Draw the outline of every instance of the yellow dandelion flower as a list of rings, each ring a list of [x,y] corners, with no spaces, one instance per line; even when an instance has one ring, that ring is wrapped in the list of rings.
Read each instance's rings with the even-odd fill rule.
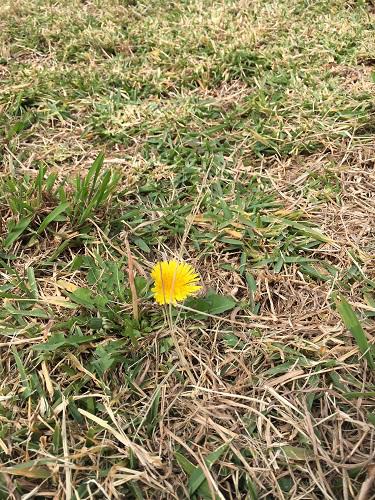
[[[176,302],[185,300],[187,297],[200,290],[202,286],[196,285],[200,278],[193,268],[193,267],[186,263],[180,263],[174,260],[158,262],[151,271],[151,276],[154,281],[154,286],[152,290],[155,299],[158,304],[175,304]]]

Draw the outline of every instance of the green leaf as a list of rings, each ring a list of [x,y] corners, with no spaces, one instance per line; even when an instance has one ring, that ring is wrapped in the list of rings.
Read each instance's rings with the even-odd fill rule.
[[[39,344],[33,346],[33,350],[47,352],[52,352],[62,347],[75,347],[85,343],[89,343],[101,338],[100,335],[85,336],[79,335],[74,335],[66,337],[61,333],[56,333],[49,338],[46,342]]]
[[[239,339],[234,333],[225,333],[223,336],[223,338],[227,346],[231,348],[235,348],[235,347],[240,349],[244,347],[245,346],[244,342]]]
[[[30,385],[29,381],[29,377],[22,361],[15,346],[12,346],[12,353],[14,357],[18,371],[20,375],[20,379],[22,384],[24,388],[23,395],[24,397],[28,397],[32,392],[32,388]]]
[[[303,265],[305,266],[301,266],[300,271],[304,274],[313,278],[316,278],[323,281],[327,281],[333,278],[331,277],[333,276],[323,274],[319,271],[312,265]]]
[[[230,296],[220,295],[213,292],[207,294],[207,296],[202,298],[196,298],[188,299],[185,303],[186,306],[198,312],[203,312],[209,314],[217,315],[233,309],[237,304],[236,300]]]
[[[92,363],[95,373],[102,377],[106,371],[112,367],[116,361],[115,357],[104,347],[98,346],[95,351],[96,359]]]
[[[323,234],[319,231],[315,229],[311,228],[306,224],[306,225],[300,222],[296,222],[286,218],[270,217],[264,216],[266,217],[261,217],[262,222],[269,223],[280,223],[293,228],[299,233],[301,234],[322,242],[330,243],[331,239]]]
[[[367,418],[370,423],[375,426],[375,413],[368,412],[367,414]]]
[[[248,476],[246,479],[246,484],[248,492],[248,499],[251,500],[258,500],[258,496],[259,497],[257,492],[256,487],[253,482]]]
[[[85,195],[87,195],[87,190],[90,184],[91,178],[93,178],[93,181],[91,185],[91,189],[88,198],[91,198],[92,195],[95,190],[96,184],[99,174],[104,162],[104,153],[102,152],[100,153],[99,153],[92,165],[84,181],[83,186],[84,186],[83,193]]]
[[[40,225],[37,231],[37,234],[41,234],[46,228],[48,225],[59,217],[59,215],[66,211],[69,206],[69,202],[65,202],[57,206],[51,213],[47,215]]]
[[[190,477],[198,470],[201,470],[190,462],[185,456],[180,453],[176,451],[175,453],[175,457],[182,470]],[[212,496],[210,488],[208,486],[206,478],[199,487],[197,492],[200,497],[205,500],[212,500]],[[219,498],[218,496],[215,498]]]
[[[246,276],[246,281],[248,288],[250,292],[254,293],[257,291],[257,287],[256,282],[252,274],[247,272],[246,273],[245,278]]]
[[[353,391],[351,392],[346,392],[342,395],[346,398],[349,399],[369,398],[374,398],[375,396],[375,391],[365,391],[363,392],[359,391],[355,392]]]
[[[198,468],[188,460],[185,456],[180,453],[176,451],[175,453],[175,457],[178,463],[182,469],[187,475],[191,476],[191,474]]]
[[[33,219],[33,217],[27,217],[20,219],[20,221],[15,225],[11,228],[7,236],[4,241],[4,247],[7,249],[12,246],[12,245],[19,237],[25,230],[29,225]]]
[[[51,315],[47,313],[42,309],[38,308],[30,309],[31,310],[16,309],[12,306],[9,303],[6,308],[6,309],[12,316],[31,317],[46,319],[51,319]]]
[[[74,400],[72,399],[70,399],[67,407],[70,414],[78,424],[82,426],[84,422],[84,420],[82,416],[79,412],[78,408]]]
[[[197,467],[195,471],[191,475],[188,484],[189,492],[191,495],[195,493],[199,487],[206,479],[204,473],[200,467]],[[209,470],[211,469],[213,464],[226,452],[228,448],[228,444],[223,444],[213,452],[208,455],[204,460]]]
[[[36,116],[34,113],[28,112],[25,115],[12,126],[9,129],[7,133],[7,139],[11,139],[16,135],[28,128],[36,121]]]
[[[86,288],[78,288],[78,289],[73,292],[74,293],[68,294],[68,295],[72,301],[89,309],[94,309],[95,305],[95,301],[91,294],[90,290]]]
[[[147,253],[148,253],[151,251],[150,248],[144,240],[140,238],[134,238],[133,240],[134,244],[140,248],[142,250]]]
[[[153,398],[152,402],[147,413],[145,421],[147,424],[147,431],[150,436],[152,433],[159,419],[159,415],[160,393],[160,388],[157,388],[155,395]]]
[[[287,493],[290,491],[294,483],[293,482],[291,476],[287,475],[287,476],[282,477],[279,479],[278,480],[279,485],[282,490],[283,491]]]
[[[235,246],[238,247],[242,247],[244,246],[244,242],[240,240],[232,238],[223,237],[218,240],[229,245]]]
[[[375,369],[375,365],[374,361],[367,338],[361,325],[350,304],[342,297],[338,297],[336,300],[336,306],[345,326],[352,334],[355,340],[360,351],[364,356],[368,362],[371,369]]]
[[[287,362],[286,362],[271,368],[267,370],[263,371],[262,375],[265,376],[273,376],[285,373],[287,373],[290,369],[292,367],[295,365],[299,366],[298,365],[295,360]]]
[[[27,274],[30,291],[33,298],[36,299],[38,298],[38,289],[35,277],[34,268],[32,267],[28,267],[27,270]]]

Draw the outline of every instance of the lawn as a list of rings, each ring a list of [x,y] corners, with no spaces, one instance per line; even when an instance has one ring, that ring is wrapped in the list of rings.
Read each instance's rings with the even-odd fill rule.
[[[314,0],[147,0],[2,0],[0,12],[0,499],[287,499],[371,499],[375,475],[375,99],[375,7],[370,0]],[[202,291],[180,304],[165,307],[154,302],[150,272],[156,262],[173,259],[187,261],[199,274]]]

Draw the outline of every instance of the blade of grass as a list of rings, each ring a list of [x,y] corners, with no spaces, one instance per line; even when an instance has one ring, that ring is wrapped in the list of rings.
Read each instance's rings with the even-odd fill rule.
[[[189,481],[188,485],[190,494],[193,495],[201,485],[206,479],[206,477],[204,473],[199,466],[191,475]],[[208,455],[204,460],[209,470],[210,470],[216,461],[219,460],[222,455],[226,452],[228,448],[228,444],[223,444],[213,452]]]
[[[26,229],[29,225],[33,219],[33,217],[24,217],[15,225],[12,227],[4,241],[4,247],[5,249],[9,249],[13,244],[21,235]]]
[[[37,231],[37,234],[41,234],[47,227],[50,223],[54,221],[57,217],[67,210],[69,206],[69,202],[65,202],[58,205],[51,213],[47,215],[40,225]]]
[[[371,369],[375,370],[375,364],[366,335],[359,321],[350,304],[342,297],[338,297],[336,300],[337,309],[341,317],[343,322],[346,327],[352,334],[357,344],[360,351],[364,356],[368,363]]]

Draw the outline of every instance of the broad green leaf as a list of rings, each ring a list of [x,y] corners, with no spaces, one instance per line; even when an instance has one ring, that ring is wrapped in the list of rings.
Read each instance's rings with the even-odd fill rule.
[[[288,476],[284,476],[277,480],[282,491],[283,491],[287,493],[290,491],[294,483],[292,480],[291,476],[287,475]]]
[[[6,309],[12,316],[31,317],[46,319],[50,319],[51,315],[47,313],[42,309],[38,308],[30,309],[31,310],[25,309],[26,310],[21,309],[17,309],[12,306],[9,303],[6,308]]]
[[[100,335],[90,335],[92,336],[84,335],[86,336],[78,335],[73,335],[66,337],[61,333],[56,333],[50,337],[46,342],[39,344],[33,346],[33,349],[37,351],[51,352],[56,350],[62,347],[75,347],[85,343],[89,343],[102,338]]]
[[[185,456],[180,453],[176,451],[175,453],[175,457],[178,463],[182,469],[187,475],[191,476],[191,474],[198,468],[188,460]]]
[[[34,351],[35,350],[42,351],[53,351],[65,345],[66,345],[66,343],[64,335],[60,333],[56,333],[50,337],[49,338],[45,343],[38,344],[33,346]]]
[[[21,300],[25,298],[20,295],[18,295],[10,293],[4,292],[0,292],[0,298],[16,299]]]
[[[227,244],[238,247],[240,247],[244,246],[244,242],[240,240],[237,240],[233,238],[229,238],[223,237],[218,240],[220,241]]]
[[[95,359],[92,363],[92,367],[97,374],[102,377],[106,371],[110,369],[114,365],[116,361],[115,357],[104,347],[98,346],[95,351]]]
[[[148,253],[151,251],[150,248],[145,241],[141,238],[133,238],[133,240],[134,244],[140,248],[142,250],[147,253]]]
[[[334,386],[344,392],[345,392],[348,390],[347,388],[342,382],[338,373],[334,371],[331,371],[329,374],[330,377]]]
[[[225,333],[223,336],[223,338],[228,347],[233,348],[235,347],[240,349],[244,347],[244,342],[239,339],[234,333]]]
[[[84,420],[80,413],[79,414],[79,410],[74,400],[72,399],[70,399],[67,407],[70,414],[78,424],[82,426],[84,422]]]
[[[255,485],[250,477],[248,477],[246,478],[246,482],[248,493],[248,497],[246,497],[246,500],[258,500],[258,494]]]
[[[357,344],[360,351],[364,356],[368,362],[371,369],[375,369],[375,365],[374,361],[367,338],[361,325],[350,304],[342,297],[338,297],[336,301],[337,309],[342,319],[345,326],[352,334]]]
[[[233,309],[237,304],[236,300],[230,296],[220,295],[216,293],[212,292],[206,295],[206,297],[189,299],[185,302],[186,306],[198,312],[204,312],[204,313],[217,315]]]
[[[133,500],[144,500],[144,495],[142,490],[134,480],[133,482],[129,481],[127,484],[127,486],[132,494],[133,496],[131,497],[135,499]]]
[[[69,294],[68,294],[70,298],[72,301],[89,309],[94,309],[95,303],[95,301],[91,294],[90,290],[86,288],[77,288],[73,293]]]
[[[273,376],[283,374],[288,372],[291,368],[292,367],[296,365],[298,366],[298,362],[297,364],[295,360],[287,362],[278,365],[267,370],[262,373],[262,376],[266,376],[268,375]]]
[[[21,119],[17,121],[14,125],[10,127],[7,133],[7,139],[11,139],[16,135],[28,128],[36,121],[36,116],[34,113],[28,112],[24,114],[24,115]]]
[[[51,256],[47,261],[48,262],[54,262],[57,257],[72,243],[72,240],[68,239],[64,240],[62,242],[57,248]]]

